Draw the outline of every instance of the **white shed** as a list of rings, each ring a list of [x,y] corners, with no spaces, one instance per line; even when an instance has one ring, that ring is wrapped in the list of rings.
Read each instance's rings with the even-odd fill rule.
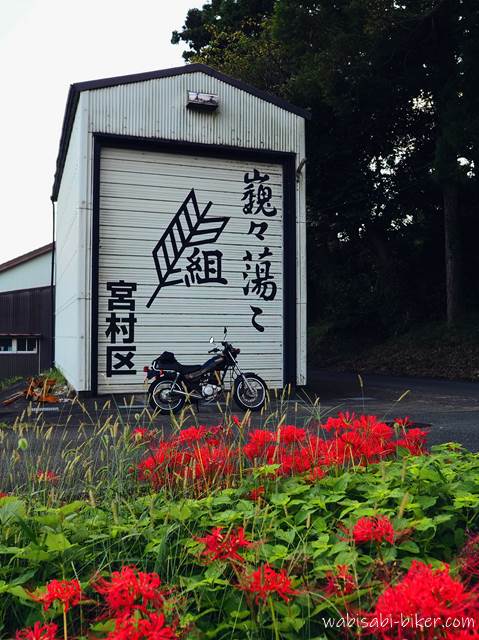
[[[230,341],[241,349],[240,367],[257,372],[273,388],[306,383],[305,117],[306,111],[204,65],[196,65],[75,84],[70,88],[62,131],[52,198],[56,204],[56,258],[55,363],[77,391],[104,394],[143,390],[143,367],[164,350],[174,351],[180,362],[195,364],[205,359],[210,335],[220,338],[226,325]]]

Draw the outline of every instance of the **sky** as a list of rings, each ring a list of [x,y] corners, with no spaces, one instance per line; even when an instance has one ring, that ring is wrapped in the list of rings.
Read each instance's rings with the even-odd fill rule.
[[[182,27],[188,9],[203,6],[205,0],[0,0],[0,68],[3,85],[0,101],[1,144],[0,171],[1,202],[0,207],[0,263],[51,242],[52,233],[52,207],[50,197],[66,100],[70,84],[94,79],[166,68],[182,65],[182,46],[170,44],[171,32]]]

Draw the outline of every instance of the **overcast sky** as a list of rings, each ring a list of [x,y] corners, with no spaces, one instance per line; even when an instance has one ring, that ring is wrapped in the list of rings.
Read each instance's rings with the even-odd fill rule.
[[[0,0],[0,51],[2,87],[0,105],[1,148],[0,163],[1,198],[0,205],[0,263],[43,245],[51,241],[51,205],[50,198],[62,121],[69,85],[75,82],[183,65],[181,45],[170,45],[171,31],[182,27],[188,8],[203,6],[206,0]]]

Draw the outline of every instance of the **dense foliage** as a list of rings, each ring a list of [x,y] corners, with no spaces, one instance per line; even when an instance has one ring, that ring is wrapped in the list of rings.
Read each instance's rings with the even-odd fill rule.
[[[416,320],[447,317],[456,321],[464,311],[475,309],[479,298],[477,284],[478,254],[475,247],[478,224],[477,154],[479,138],[479,91],[477,57],[479,46],[479,5],[461,0],[384,0],[309,0],[299,3],[294,0],[214,0],[188,12],[183,30],[174,34],[173,42],[185,41],[191,49],[184,56],[190,61],[201,61],[281,95],[312,110],[307,133],[307,162],[309,238],[310,319],[328,330],[389,335],[403,330]]]
[[[404,419],[387,424],[370,416],[345,415],[303,429],[292,425],[248,430],[245,422],[234,417],[218,427],[192,426],[166,438],[144,427],[116,435],[113,445],[123,478],[111,477],[68,500],[79,480],[68,469],[42,469],[0,498],[0,636],[25,640],[86,637],[119,640],[150,638],[251,638],[327,638],[367,636],[390,638],[473,638],[473,626],[478,620],[479,536],[479,457],[451,443],[425,451],[425,433]],[[397,633],[400,616],[413,616],[402,636]],[[27,436],[19,442],[18,457],[29,455]],[[438,622],[418,632],[420,621],[434,615]],[[448,619],[459,621],[455,627],[444,627]],[[389,620],[378,630],[378,620]],[[106,429],[95,437],[106,438]]]

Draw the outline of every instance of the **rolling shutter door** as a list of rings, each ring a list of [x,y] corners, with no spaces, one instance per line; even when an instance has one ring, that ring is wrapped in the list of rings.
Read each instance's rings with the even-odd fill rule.
[[[98,285],[98,393],[143,391],[143,368],[164,350],[173,351],[179,361],[185,364],[203,363],[208,357],[209,336],[222,340],[224,326],[228,327],[228,340],[241,349],[239,364],[242,369],[256,371],[273,389],[283,385],[283,165],[260,162],[104,147],[101,152],[100,177]]]

